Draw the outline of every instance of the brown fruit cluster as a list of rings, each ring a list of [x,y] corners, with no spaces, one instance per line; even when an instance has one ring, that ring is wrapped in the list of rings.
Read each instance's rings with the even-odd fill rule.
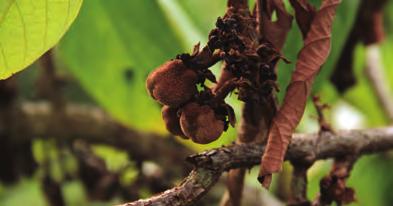
[[[215,99],[212,90],[202,83],[207,79],[211,79],[211,73],[205,68],[212,63],[209,61],[206,63],[200,61],[200,56],[207,56],[212,55],[210,51],[206,50],[199,52],[199,47],[194,55],[181,55],[187,60],[179,59],[171,60],[160,66],[148,76],[146,84],[149,94],[158,102],[163,105],[162,110],[162,117],[166,127],[169,132],[177,136],[184,138],[189,138],[196,143],[205,144],[209,143],[219,138],[223,131],[227,129],[228,122],[226,119],[227,113],[227,106],[223,107],[225,101]],[[197,84],[202,84],[203,90],[198,92],[197,88]],[[185,65],[198,65],[192,68]]]
[[[176,59],[167,62],[160,66],[147,77],[147,88],[151,96],[158,102],[163,105],[162,114],[167,130],[173,134],[184,138],[188,138],[197,143],[206,144],[218,139],[223,132],[227,130],[229,124],[233,127],[236,120],[232,107],[225,102],[225,98],[232,92],[236,90],[239,99],[243,101],[253,101],[260,102],[274,90],[276,75],[274,67],[281,55],[273,49],[268,42],[259,39],[255,29],[256,23],[249,12],[236,12],[229,9],[225,17],[217,19],[216,28],[209,33],[209,42],[202,50],[196,45],[192,54],[179,54]],[[224,61],[223,69],[218,82],[209,68],[220,61]],[[205,84],[205,79],[216,84],[211,88]]]

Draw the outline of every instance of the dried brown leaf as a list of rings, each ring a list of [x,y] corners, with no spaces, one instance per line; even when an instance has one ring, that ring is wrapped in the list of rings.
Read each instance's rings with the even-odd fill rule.
[[[368,45],[381,42],[385,38],[383,18],[383,10],[388,1],[389,0],[363,0],[361,4],[359,9],[359,13],[355,24],[357,24],[359,35],[364,44]]]
[[[290,0],[290,2],[295,11],[295,18],[298,25],[302,33],[304,39],[306,38],[307,34],[310,29],[311,24],[314,18],[316,13],[316,9],[310,4],[309,4],[307,0]]]
[[[263,36],[270,42],[274,45],[276,49],[281,50],[285,42],[287,35],[290,30],[292,23],[293,17],[286,11],[285,6],[282,0],[272,0],[267,2],[265,7],[266,11],[263,12],[262,16],[263,20],[262,22],[263,32]],[[277,16],[277,20],[275,21],[272,20],[272,15],[275,10]]]
[[[343,94],[345,92],[350,88],[356,84],[356,80],[353,67],[354,61],[353,57],[356,45],[360,42],[366,45],[370,45],[372,44],[379,43],[384,40],[385,36],[383,22],[383,9],[388,1],[386,0],[363,0],[360,5],[358,11],[357,17],[350,34],[347,39],[345,44],[330,80],[334,85],[339,93]]]
[[[314,78],[326,60],[330,52],[330,44],[332,23],[336,12],[336,8],[342,0],[324,0],[320,9],[316,14],[310,28],[304,43],[304,47],[300,52],[295,71],[292,75],[291,83],[289,84],[285,98],[282,106],[274,118],[269,133],[267,146],[264,154],[262,160],[259,179],[264,187],[269,187],[272,173],[280,171],[285,154],[292,135],[302,116],[306,105],[307,98],[310,93]]]
[[[358,44],[360,40],[357,30],[353,28],[346,41],[342,50],[339,58],[337,62],[334,70],[330,78],[331,83],[335,86],[336,90],[341,94],[345,93],[348,89],[355,85],[357,80],[356,79],[353,66],[354,64],[354,57],[355,49]]]

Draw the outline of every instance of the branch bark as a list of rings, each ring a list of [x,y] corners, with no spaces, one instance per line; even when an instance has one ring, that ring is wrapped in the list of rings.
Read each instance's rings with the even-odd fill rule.
[[[189,205],[193,204],[201,198],[218,179],[222,172],[237,168],[250,167],[254,166],[260,163],[260,156],[264,150],[264,146],[260,144],[236,144],[224,147],[207,151],[200,154],[190,156],[187,160],[196,167],[185,180],[178,186],[154,197],[147,199],[124,204],[123,206],[136,206],[149,205],[153,206],[170,205]],[[387,128],[346,131],[340,131],[335,134],[329,133],[322,133],[323,137],[318,139],[318,134],[295,134],[290,145],[287,153],[285,159],[294,162],[308,164],[317,160],[337,157],[349,155],[360,155],[385,151],[393,148],[393,127],[387,127]]]
[[[97,143],[110,145],[126,151],[136,160],[150,160],[165,165],[170,165],[174,162],[181,164],[186,156],[191,154],[191,150],[188,149],[171,137],[165,137],[156,134],[139,132],[129,128],[115,121],[99,108],[87,105],[71,104],[67,104],[64,109],[64,113],[60,119],[58,116],[57,111],[51,103],[47,102],[24,102],[20,104],[15,103],[6,120],[8,126],[4,127],[0,125],[0,134],[8,134],[14,142],[18,143],[27,141],[33,138],[57,138],[67,142],[71,142],[80,139],[90,143]],[[171,172],[171,167],[167,169]],[[164,156],[161,154],[168,154]]]

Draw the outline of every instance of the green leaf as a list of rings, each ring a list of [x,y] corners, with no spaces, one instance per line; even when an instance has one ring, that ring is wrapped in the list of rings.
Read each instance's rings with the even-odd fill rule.
[[[213,1],[209,0],[175,0],[183,9],[187,15],[198,29],[204,34],[204,38],[208,39],[207,38],[208,33],[215,27],[215,23],[218,17],[224,15],[226,8],[226,0],[217,0]]]
[[[393,168],[391,154],[387,153],[383,155],[376,155],[364,156],[359,159],[354,166],[353,170],[349,178],[347,185],[354,188],[356,192],[356,196],[357,202],[350,204],[350,206],[378,205],[390,205],[393,199],[391,193],[393,188],[391,184],[393,180],[392,176],[390,175]]]
[[[4,79],[25,68],[32,63],[45,52],[55,45],[67,30],[76,17],[83,0],[0,0],[0,79]]]

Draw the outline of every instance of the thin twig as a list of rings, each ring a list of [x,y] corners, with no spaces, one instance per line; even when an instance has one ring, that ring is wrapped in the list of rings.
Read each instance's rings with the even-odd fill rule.
[[[309,205],[310,203],[307,198],[307,182],[308,184],[307,175],[307,171],[309,167],[309,165],[306,166],[301,164],[292,164],[294,165],[294,169],[291,182],[291,195],[289,201],[289,205],[292,206],[298,206]]]

